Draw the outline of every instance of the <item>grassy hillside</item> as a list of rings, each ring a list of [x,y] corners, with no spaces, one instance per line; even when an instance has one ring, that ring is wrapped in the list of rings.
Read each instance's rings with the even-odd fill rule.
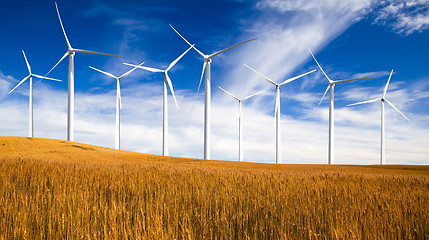
[[[315,165],[284,165],[213,161],[168,157],[114,150],[79,143],[48,139],[12,137],[0,137],[0,239],[82,238],[93,239],[129,238],[134,239],[269,239],[333,239],[337,238],[358,239],[404,239],[429,239],[429,166],[337,166]]]

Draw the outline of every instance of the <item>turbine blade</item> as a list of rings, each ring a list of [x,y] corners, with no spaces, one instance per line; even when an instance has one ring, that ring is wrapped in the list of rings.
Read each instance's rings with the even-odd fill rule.
[[[351,106],[363,104],[375,102],[379,100],[381,100],[381,98],[375,98],[377,99],[373,99],[361,102],[351,104],[345,105],[347,106]]]
[[[120,85],[120,81],[121,80],[117,79],[118,83],[118,94],[117,92],[118,95],[120,107],[120,109],[122,109],[122,105],[121,94]]]
[[[279,115],[278,111],[280,102],[279,103],[280,99],[279,92],[276,91],[276,97],[275,110],[275,114],[274,116],[276,119],[277,115],[278,113]]]
[[[68,56],[69,53],[67,51],[63,56],[54,66],[54,67],[51,68],[48,73],[45,74],[46,77],[60,62],[64,59],[64,58]]]
[[[24,50],[22,50],[23,55],[25,59],[28,70],[31,75],[31,68],[25,54]]]
[[[192,112],[195,104],[196,98],[198,95],[201,85],[204,74],[204,73],[206,66],[207,62],[205,61],[204,60],[203,69],[202,67],[202,72],[200,80],[198,87],[197,93],[195,94],[192,104],[191,110]]]
[[[117,77],[112,74],[109,73],[98,69],[94,67],[90,66],[88,67],[90,68],[106,75],[116,79]]]
[[[142,69],[153,72],[164,72],[164,70],[153,68],[141,66],[132,64],[124,63],[122,64],[126,65],[139,68]]]
[[[75,52],[86,53],[90,54],[94,54],[103,55],[116,57],[120,58],[124,58],[116,55],[104,53],[92,51],[80,49],[72,49],[74,53]]]
[[[22,80],[20,81],[22,82],[17,83],[19,84],[15,86],[8,94],[12,93],[15,89],[28,79],[31,75],[29,75],[26,77]]]
[[[165,71],[169,71],[184,55],[190,50],[192,49],[194,45],[190,45],[192,46],[190,47],[183,53],[171,63]]]
[[[280,84],[279,84],[280,86],[293,81],[304,76],[313,72],[317,70],[315,69],[313,70],[308,72],[292,78],[286,80]]]
[[[71,45],[69,41],[64,28],[62,22],[58,8],[57,4],[55,1],[55,5],[57,13],[60,23],[62,30],[66,40],[67,44],[69,50],[72,49]]]
[[[386,99],[384,100],[393,108],[398,112],[405,118],[409,121],[409,119],[397,108],[389,101]]]
[[[171,24],[169,24],[172,29],[185,41],[188,45],[193,46],[190,42],[183,37]],[[205,56],[202,52],[197,49],[198,48],[193,47],[197,52],[199,54],[204,58],[205,58]]]
[[[192,44],[181,35],[170,23],[169,25],[182,39],[191,46]]]
[[[256,38],[255,38],[248,40],[232,46],[222,50],[214,53],[208,56],[207,58],[211,58],[218,55],[231,49],[243,44],[251,41],[256,40]]]
[[[144,62],[141,63],[130,70],[119,77],[119,79],[120,79],[128,75],[140,66],[144,64]]]
[[[256,73],[269,82],[277,86],[278,84],[276,83],[272,80],[262,74],[258,72],[252,68],[245,64],[244,65]]]
[[[324,94],[321,99],[318,105],[318,107],[319,107],[326,94],[330,87],[329,84],[324,93]]]
[[[372,77],[368,78],[357,78],[353,79],[341,80],[333,81],[335,84],[340,83],[352,81],[354,81],[368,79],[375,79]]]
[[[203,65],[202,73],[201,76],[197,92],[195,97],[198,95],[201,85],[204,74],[205,69],[207,64],[206,60]]]
[[[265,91],[266,90],[263,90],[258,92],[248,96],[242,99],[242,101],[243,101],[252,97],[261,93]]]
[[[221,87],[219,85],[218,88],[219,88],[226,93],[235,99],[239,101],[240,101],[240,99],[227,91]]]
[[[62,80],[57,79],[48,77],[35,74],[31,74],[34,76],[41,79],[41,80],[45,79],[50,80],[62,82]]]
[[[171,80],[169,77],[167,72],[165,72],[165,74],[168,84],[174,100],[176,105],[177,109],[179,109],[177,101],[175,95]]]
[[[318,62],[310,49],[309,48],[310,53],[315,61],[319,68],[322,72],[328,81],[330,82],[332,81],[327,75],[322,68]]]
[[[387,82],[384,89],[383,94],[383,99],[385,97],[387,90],[391,77],[393,73],[393,69],[392,69]]]

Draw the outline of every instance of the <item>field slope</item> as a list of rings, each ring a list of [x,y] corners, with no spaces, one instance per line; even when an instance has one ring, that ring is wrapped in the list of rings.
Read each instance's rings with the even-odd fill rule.
[[[283,165],[201,160],[195,159],[168,157],[109,149],[80,143],[49,139],[17,137],[0,137],[0,239],[49,239],[68,238],[107,239],[127,238],[136,239],[330,239],[425,239],[429,237],[429,166],[369,166]]]

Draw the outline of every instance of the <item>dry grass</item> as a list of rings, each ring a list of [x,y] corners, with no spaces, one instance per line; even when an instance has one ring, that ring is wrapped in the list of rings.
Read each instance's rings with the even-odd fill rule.
[[[170,158],[115,150],[77,143],[46,139],[6,137],[0,137],[0,239],[86,238],[90,239],[291,239],[429,239],[429,166],[347,166],[303,165],[283,165],[209,161],[180,158]]]

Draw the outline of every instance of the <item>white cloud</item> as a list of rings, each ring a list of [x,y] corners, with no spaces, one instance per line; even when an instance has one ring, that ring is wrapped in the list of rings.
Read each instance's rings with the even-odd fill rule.
[[[17,82],[17,80],[11,76],[6,75],[2,72],[0,70],[0,99],[1,99],[7,96],[8,92],[12,89],[11,88],[12,83]]]
[[[353,75],[352,78],[363,78],[368,77],[375,78],[379,78],[390,74],[390,71],[376,71],[378,72],[374,72],[358,73]]]
[[[123,85],[123,100],[124,106],[121,117],[122,149],[155,154],[161,154],[162,140],[162,84]],[[337,107],[335,111],[335,156],[337,164],[377,164],[379,156],[379,132],[380,106],[376,103],[358,107]],[[316,109],[308,109],[308,115],[302,118],[282,115],[281,130],[283,163],[326,163],[327,153],[328,107],[324,105]],[[75,140],[86,143],[108,147],[114,147],[115,107],[115,90],[102,93],[76,93]],[[429,153],[429,129],[424,126],[427,116],[412,115],[412,121],[408,122],[386,105],[386,132],[387,164],[427,164],[427,157]],[[186,90],[179,90],[177,94],[180,110],[176,110],[172,98],[169,94],[169,146],[171,155],[196,158],[203,158],[203,100],[199,98],[192,109],[194,93]],[[243,104],[243,118],[244,156],[246,161],[267,162],[274,163],[275,122],[272,114],[254,104],[263,95],[249,100]],[[212,159],[223,159],[236,160],[238,152],[238,103],[235,99],[215,96],[212,103]],[[66,139],[67,92],[53,89],[42,83],[35,90],[35,136],[62,139]],[[1,135],[26,136],[28,129],[28,98],[19,96],[20,90],[17,94],[0,103]],[[407,91],[397,90],[388,93],[390,100],[401,106],[404,113],[408,113],[408,105],[401,105],[399,100],[403,97],[408,98],[411,93]],[[376,95],[380,89],[369,88],[370,95]],[[349,95],[350,91],[343,91],[342,95]]]
[[[245,63],[278,83],[294,74],[298,75],[310,69],[303,69],[296,73],[296,69],[311,58],[308,48],[312,49],[317,54],[317,50],[320,49],[344,31],[360,17],[366,13],[374,1],[340,1],[336,0],[324,1],[289,1],[263,0],[256,3],[256,9],[261,13],[259,18],[242,24],[248,29],[243,38],[258,37],[257,41],[242,46],[240,51],[231,52],[228,58],[224,57],[225,65],[229,66],[225,72],[229,72],[225,79],[244,79],[225,87],[246,93],[252,92],[271,87],[268,83],[251,71],[240,64]],[[293,88],[300,85],[303,80],[302,88],[312,88],[319,79],[317,71],[284,87]],[[245,80],[246,84],[238,83]]]
[[[421,32],[429,28],[429,0],[395,0],[393,1],[382,1],[375,12],[377,16],[374,21],[378,24],[391,26],[396,33],[407,35],[411,34],[415,32]]]
[[[320,1],[314,0],[300,0],[296,1],[288,0],[263,0],[258,3],[257,6],[262,8],[267,7],[279,10],[284,12],[287,11],[295,11],[300,10],[305,11],[309,11],[325,9],[336,9],[336,11],[353,12],[357,11],[361,11],[368,7],[372,1],[366,0],[353,0],[349,1],[327,0]]]

